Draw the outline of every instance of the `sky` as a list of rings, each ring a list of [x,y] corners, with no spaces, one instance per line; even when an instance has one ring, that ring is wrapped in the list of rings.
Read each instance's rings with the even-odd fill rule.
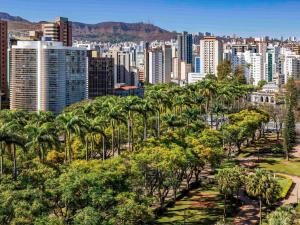
[[[293,36],[300,37],[300,0],[0,0],[0,12],[6,12],[15,16],[20,16],[31,21],[39,21],[54,20],[55,17],[60,16],[68,17],[72,21],[83,22],[92,24],[105,21],[136,22],[141,22],[152,23],[165,29],[179,32],[184,31],[193,32],[210,32],[216,35],[229,35],[236,34],[240,36],[246,37],[250,36],[255,37],[265,36],[276,37],[286,37]]]

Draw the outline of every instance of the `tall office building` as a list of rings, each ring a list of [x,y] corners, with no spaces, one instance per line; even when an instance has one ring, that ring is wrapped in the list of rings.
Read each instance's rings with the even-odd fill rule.
[[[18,41],[17,45],[12,45],[11,54],[10,101],[10,109],[21,109],[31,111],[51,111],[56,114],[60,113],[65,107],[88,98],[88,94],[87,67],[86,50],[78,48],[66,47],[60,42],[36,41]]]
[[[163,45],[162,47],[158,47],[154,48],[149,51],[149,82],[153,84],[162,83],[170,83],[171,81],[172,65],[172,50],[171,46],[167,45]]]
[[[120,84],[133,85],[131,75],[132,75],[131,66],[131,55],[130,53],[125,51],[121,51],[118,49],[114,49],[107,53],[103,54],[104,57],[112,57],[114,60],[114,81],[115,85],[118,84]]]
[[[203,37],[205,38],[200,41],[200,49],[201,67],[201,72],[204,74],[212,74],[217,75],[217,68],[218,64],[222,62],[223,56],[223,47],[222,42],[217,39],[216,37],[209,36],[207,37]]]
[[[192,64],[193,56],[193,39],[192,34],[188,34],[187,32],[183,32],[182,34],[178,35],[177,39],[178,43],[178,57],[181,61],[185,61],[188,64]]]
[[[144,81],[147,83],[149,83],[149,42],[147,42],[145,43],[144,54]]]
[[[110,57],[99,57],[99,55],[92,51],[89,51],[88,56],[88,96],[91,100],[99,96],[111,95],[113,94],[114,86],[114,59]]]
[[[277,72],[279,72],[279,52],[279,48],[276,46],[269,46],[266,51],[266,57],[265,68],[265,80],[268,82],[272,82],[275,77]]]
[[[200,57],[195,57],[195,63],[194,72],[197,73],[201,73],[201,61]]]
[[[5,21],[1,21],[0,19],[0,73],[1,83],[0,81],[1,88],[1,92],[3,95],[2,100],[6,100],[8,99],[8,95],[7,74],[7,51],[8,47],[7,22]]]
[[[63,17],[59,17],[54,21],[56,22],[50,22],[42,24],[42,28],[43,34],[44,37],[49,38],[53,41],[63,42],[64,46],[72,46],[72,22],[68,21],[68,19]]]

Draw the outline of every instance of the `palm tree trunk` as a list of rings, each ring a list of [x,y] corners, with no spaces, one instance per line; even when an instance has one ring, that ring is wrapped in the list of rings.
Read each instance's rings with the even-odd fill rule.
[[[0,166],[0,172],[2,176],[3,174],[3,169],[4,155],[4,147],[5,149],[4,143],[1,143],[1,151]]]
[[[89,155],[88,146],[88,138],[86,134],[85,139],[85,151],[86,161],[90,160],[89,159],[88,153]]]
[[[102,154],[103,162],[106,158],[106,154],[105,143],[105,138],[103,134],[102,136]]]
[[[143,140],[146,141],[147,139],[147,117],[148,116],[144,115],[144,134],[143,132],[144,136],[143,134]]]
[[[223,220],[225,224],[226,218],[226,199],[227,197],[225,193],[224,198],[224,202],[223,215]]]
[[[18,179],[17,178],[17,164],[16,151],[16,147],[14,143],[13,146],[13,164],[14,170],[13,172],[14,180]]]
[[[68,154],[67,145],[68,147],[67,139],[67,135],[65,132],[64,136],[65,146],[64,145],[65,157],[65,164],[68,160]]]
[[[113,121],[112,123],[112,140],[111,147],[113,156],[115,153],[115,129]]]
[[[118,155],[120,155],[121,149],[121,135],[120,126],[118,123],[118,130],[117,131],[118,135],[117,133],[118,137]]]
[[[72,161],[72,157],[71,142],[71,135],[69,132],[68,137],[68,149],[69,163]]]
[[[130,151],[131,147],[130,148],[131,140],[131,126],[130,122],[131,116],[130,118],[130,113],[129,111],[127,124],[128,128],[128,135],[127,133],[128,137],[128,151]]]
[[[158,109],[157,116],[157,138],[160,138],[160,112]]]
[[[262,225],[262,201],[260,197],[259,202],[260,207],[259,205],[260,209],[260,225]]]

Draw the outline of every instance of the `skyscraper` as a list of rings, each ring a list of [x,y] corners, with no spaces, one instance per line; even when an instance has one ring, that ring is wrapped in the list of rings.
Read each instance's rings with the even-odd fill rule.
[[[132,81],[131,76],[131,57],[129,52],[118,50],[120,49],[114,49],[107,53],[103,54],[104,56],[111,57],[114,59],[114,81],[115,85],[118,84],[120,84],[133,85],[131,81]]]
[[[193,43],[193,39],[192,34],[188,34],[187,32],[183,32],[182,34],[178,35],[177,39],[178,43],[178,58],[182,61],[184,61],[188,64],[192,64]]]
[[[111,95],[113,94],[114,86],[114,59],[110,57],[100,57],[97,55],[93,55],[92,51],[91,50],[88,54],[88,94],[90,99],[92,99],[99,96]]]
[[[223,56],[223,47],[221,41],[219,41],[216,37],[208,36],[209,37],[204,37],[204,39],[200,41],[200,49],[201,67],[201,72],[205,74],[212,74],[217,75],[217,68],[218,64],[222,62]]]
[[[147,83],[149,83],[149,43],[147,42],[145,43],[144,54],[144,81]]]
[[[42,29],[44,37],[47,37],[51,39],[51,41],[56,41],[63,42],[64,46],[72,46],[72,22],[68,21],[68,19],[63,17],[59,17],[54,21],[56,22],[49,22],[42,24]]]
[[[8,95],[7,78],[7,55],[8,43],[7,26],[7,22],[5,21],[1,21],[0,19],[0,76],[1,80],[0,85],[1,83],[1,92],[3,95],[2,100],[6,100],[8,99]]]
[[[172,65],[172,50],[171,46],[167,45],[163,45],[162,47],[158,47],[154,48],[149,51],[149,82],[153,84],[162,83],[170,83],[171,81]]]
[[[17,45],[13,45],[11,51],[10,103],[10,109],[21,109],[31,111],[51,111],[58,115],[65,107],[88,98],[88,92],[86,50],[78,48],[66,47],[60,42],[32,41],[18,41]]]

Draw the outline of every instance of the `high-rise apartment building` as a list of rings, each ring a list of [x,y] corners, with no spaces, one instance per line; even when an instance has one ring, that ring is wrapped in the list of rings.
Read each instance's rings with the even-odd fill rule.
[[[192,64],[193,56],[193,39],[192,34],[188,34],[187,32],[183,32],[183,33],[178,35],[177,39],[178,45],[178,57],[181,61],[185,61],[188,64]]]
[[[72,22],[68,21],[68,19],[63,17],[59,17],[54,21],[56,22],[50,22],[42,24],[42,26],[43,36],[52,40],[53,41],[63,42],[64,46],[72,46]]]
[[[110,57],[99,57],[99,54],[93,54],[93,50],[88,53],[88,96],[91,100],[99,96],[112,95],[114,90],[114,59]]]
[[[263,58],[262,54],[256,53],[251,53],[250,51],[246,51],[248,52],[245,52],[245,59],[246,65],[247,65],[245,69],[246,75],[246,79],[250,81],[248,82],[254,85],[258,85],[259,81],[264,80],[265,80],[264,71],[264,66]]]
[[[163,45],[162,47],[158,47],[154,48],[149,51],[149,82],[153,84],[162,83],[170,83],[171,81],[172,65],[172,50],[171,46],[167,45]]]
[[[200,48],[201,68],[201,72],[204,74],[212,74],[217,75],[217,67],[219,63],[221,63],[223,56],[223,47],[222,42],[217,39],[216,37],[208,36],[203,38],[200,42]]]
[[[56,114],[60,113],[65,107],[88,98],[87,62],[87,54],[85,49],[66,47],[60,42],[36,41],[18,41],[17,45],[12,45],[10,60],[11,69],[10,86],[10,109],[21,109],[31,111],[51,111]]]
[[[114,69],[115,73],[114,78],[115,85],[118,84],[120,84],[133,85],[131,75],[132,75],[131,67],[132,69],[131,62],[131,55],[129,52],[118,50],[120,49],[115,49],[102,55],[105,57],[112,57],[114,60]]]
[[[1,92],[3,95],[2,100],[6,100],[8,99],[8,95],[7,74],[7,57],[8,41],[7,22],[5,21],[1,21],[0,19],[0,75],[1,83],[0,81],[1,88]]]

